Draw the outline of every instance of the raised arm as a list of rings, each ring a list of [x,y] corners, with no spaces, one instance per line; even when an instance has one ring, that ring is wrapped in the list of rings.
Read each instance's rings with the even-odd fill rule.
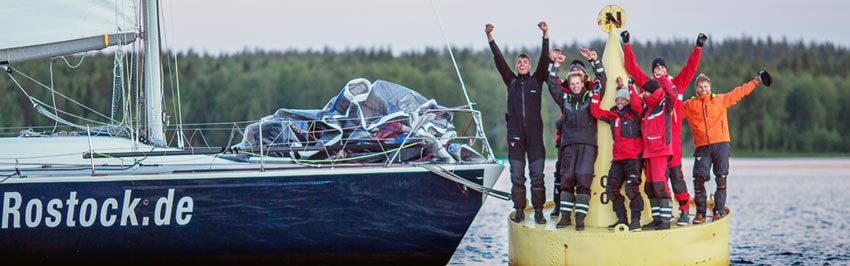
[[[667,94],[666,90],[664,88],[661,88],[657,89],[652,93],[648,96],[643,99],[643,103],[644,102],[649,106],[654,106],[661,102],[661,101],[665,99],[665,97]]]
[[[487,24],[485,27],[485,32],[488,39],[489,45],[494,56],[495,65],[501,76],[505,85],[510,87],[510,84],[516,76],[512,71],[509,66],[506,62],[504,57],[496,43],[492,35],[493,28],[495,27],[491,24]]]
[[[635,111],[638,115],[638,117],[642,117],[643,113],[642,101],[634,85],[630,79],[629,89],[630,101],[631,109]]]
[[[742,85],[735,88],[731,91],[727,93],[723,94],[722,99],[723,104],[725,108],[728,108],[735,105],[739,101],[752,92],[759,83],[759,79],[754,79]]]
[[[592,84],[594,93],[599,92],[603,97],[605,92],[604,87],[607,81],[607,77],[602,64],[600,60],[598,60],[598,56],[596,51],[591,50],[584,48],[579,48],[579,52],[586,58],[587,58],[595,74],[595,78]]]
[[[555,102],[558,104],[561,109],[559,110],[563,110],[564,98],[564,93],[561,88],[562,86],[558,74],[560,66],[565,60],[565,56],[561,55],[560,52],[553,52],[553,57],[552,59],[553,63],[550,68],[547,80],[547,84],[550,94]]]
[[[604,109],[600,106],[601,102],[602,93],[594,93],[591,99],[591,107],[590,109],[592,116],[598,120],[602,120],[609,123],[617,118],[617,114],[613,111]],[[622,85],[622,78],[617,77],[618,87],[626,87]],[[604,92],[604,87],[601,91]]]
[[[535,78],[541,85],[544,80],[547,80],[548,71],[547,67],[550,63],[548,29],[547,23],[542,21],[537,24],[539,28],[543,33],[543,37],[540,56],[534,75]]]
[[[628,74],[634,78],[636,84],[643,84],[650,79],[640,68],[637,63],[630,42],[629,44],[630,35],[628,31],[624,31],[620,34],[624,42],[623,46],[624,56],[624,66]]]
[[[696,44],[686,63],[683,67],[673,79],[672,82],[676,85],[679,95],[682,95],[698,69],[699,64],[703,45],[707,39],[707,35],[700,33],[697,39]]]
[[[598,120],[601,120],[609,123],[617,118],[617,114],[614,111],[601,108],[600,103],[601,99],[601,95],[597,94],[593,94],[591,101],[591,107],[590,109],[592,116]]]

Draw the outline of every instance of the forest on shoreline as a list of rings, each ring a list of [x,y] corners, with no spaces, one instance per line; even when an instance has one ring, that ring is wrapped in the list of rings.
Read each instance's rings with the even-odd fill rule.
[[[302,51],[246,51],[234,54],[214,56],[190,51],[177,54],[182,116],[184,123],[210,123],[257,120],[281,108],[320,109],[351,79],[387,80],[413,89],[445,106],[462,106],[466,102],[449,55],[443,48],[395,54],[388,48],[369,49]],[[723,93],[750,80],[762,68],[769,70],[775,79],[772,87],[759,86],[754,92],[729,110],[729,125],[734,153],[751,155],[850,154],[850,49],[827,43],[809,43],[740,38],[706,43],[698,72],[711,76],[714,93]],[[488,49],[455,48],[454,53],[471,100],[482,113],[484,126],[491,145],[499,158],[506,155],[505,127],[506,91],[494,65],[492,55]],[[57,91],[85,104],[102,113],[108,114],[112,103],[113,55],[91,53],[84,58],[81,66],[72,69],[62,60],[53,61],[52,82]],[[7,75],[0,79],[0,113],[0,127],[8,128],[2,132],[5,136],[15,135],[25,128],[51,129],[54,122],[37,113],[27,97]],[[647,72],[653,57],[664,57],[672,74],[677,74],[693,48],[692,40],[632,42],[639,65]],[[48,61],[37,61],[14,65],[15,69],[47,85],[51,83],[51,69]],[[170,128],[176,124],[176,107],[170,99],[174,83],[173,54],[165,54],[165,79],[166,111],[171,117]],[[560,113],[550,96],[543,95],[544,139],[553,140],[555,120]],[[29,95],[51,104],[53,95],[39,85],[13,74]],[[56,98],[56,105],[62,110],[93,119],[103,119],[63,98]],[[529,53],[535,65],[539,48],[501,46],[510,65],[519,52]],[[561,48],[569,58],[579,58],[578,44],[552,44]],[[689,129],[685,126],[682,136],[686,157],[693,149]],[[225,136],[206,140],[211,146],[225,146],[229,141]],[[587,46],[604,54],[604,41],[593,41]],[[547,156],[555,157],[554,141],[547,142]],[[695,94],[692,82],[683,95],[688,98]],[[73,63],[82,60],[78,55],[67,59]],[[62,117],[76,123],[84,123],[71,117]]]

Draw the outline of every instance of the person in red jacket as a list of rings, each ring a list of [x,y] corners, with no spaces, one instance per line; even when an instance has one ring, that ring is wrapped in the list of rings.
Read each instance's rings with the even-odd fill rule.
[[[694,224],[700,224],[705,222],[707,196],[706,198],[705,182],[710,180],[709,170],[713,168],[715,176],[716,190],[714,197],[715,204],[713,220],[718,220],[725,216],[726,188],[726,183],[729,167],[729,157],[731,149],[727,113],[727,109],[734,105],[744,97],[752,92],[759,83],[769,87],[772,83],[772,78],[766,70],[761,70],[753,80],[740,86],[725,94],[711,94],[711,80],[701,73],[696,79],[696,95],[683,103],[683,118],[688,119],[688,124],[692,134],[695,148],[694,155],[695,160],[693,170],[695,198],[697,213],[693,221]]]
[[[650,79],[642,85],[641,100],[637,103],[631,103],[643,107],[642,111],[641,128],[643,153],[646,181],[644,189],[649,199],[653,218],[652,222],[641,228],[646,229],[665,230],[670,228],[670,220],[672,216],[672,210],[670,198],[670,191],[666,177],[667,165],[669,158],[672,154],[671,131],[670,117],[671,113],[670,106],[671,100],[667,91],[671,89],[668,81],[664,87],[658,80]]]
[[[652,78],[660,82],[671,81],[673,85],[671,92],[673,113],[671,117],[673,154],[668,164],[667,175],[672,185],[675,199],[679,204],[680,216],[676,223],[682,227],[689,223],[689,196],[681,165],[682,150],[681,146],[682,110],[681,104],[684,91],[697,71],[703,46],[708,37],[700,32],[695,45],[686,63],[676,76],[672,78],[668,75],[666,61],[662,58],[655,58],[652,62]],[[628,31],[622,31],[621,36],[624,43],[624,63],[628,74],[634,77],[637,84],[643,84],[650,78],[645,75],[636,62],[632,48],[629,42],[630,36]]]
[[[640,218],[644,205],[640,192],[641,153],[642,149],[640,126],[642,110],[640,106],[631,107],[630,102],[640,103],[640,99],[632,84],[628,87],[624,86],[622,78],[618,76],[616,80],[619,89],[616,94],[615,105],[608,110],[600,108],[601,94],[593,94],[591,112],[595,118],[610,123],[613,139],[613,153],[611,165],[608,175],[608,181],[606,185],[606,192],[613,205],[613,209],[617,217],[617,221],[609,226],[608,230],[614,230],[617,225],[628,223],[623,196],[620,191],[625,180],[626,184],[626,194],[630,201],[631,221],[628,225],[630,231],[641,231]]]

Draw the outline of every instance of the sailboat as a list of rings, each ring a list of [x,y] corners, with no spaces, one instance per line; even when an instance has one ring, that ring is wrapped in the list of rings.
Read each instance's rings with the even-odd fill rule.
[[[288,261],[315,262],[447,263],[487,196],[506,199],[509,194],[491,189],[504,167],[495,159],[481,125],[481,113],[470,106],[449,108],[442,106],[401,85],[389,81],[353,79],[321,110],[282,109],[245,127],[241,143],[219,147],[194,147],[188,141],[180,125],[171,128],[164,122],[169,115],[163,112],[159,4],[156,0],[137,2],[130,0],[95,0],[69,3],[58,1],[4,1],[0,6],[0,14],[27,13],[36,15],[18,16],[17,27],[4,27],[0,44],[0,68],[5,71],[4,82],[18,87],[36,112],[76,131],[66,134],[25,130],[16,137],[0,137],[0,255],[6,258],[282,258]],[[16,66],[27,61],[44,61],[109,47],[116,50],[113,113],[125,113],[124,118],[103,115],[105,122],[68,114],[50,102],[30,95],[20,81],[31,77]],[[475,132],[463,136],[454,126],[456,117],[468,117]],[[141,55],[124,54],[128,44],[143,47]],[[60,96],[49,83],[32,81]],[[176,140],[169,143],[166,138],[167,129]]]

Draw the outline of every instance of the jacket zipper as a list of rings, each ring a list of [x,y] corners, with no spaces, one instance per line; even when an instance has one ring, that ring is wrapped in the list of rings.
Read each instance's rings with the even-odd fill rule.
[[[707,145],[711,144],[709,135],[708,134],[707,114],[707,110],[705,101],[704,100],[702,105],[703,109],[703,117],[705,128],[705,136],[706,134]]]
[[[526,86],[525,85],[525,81],[522,81],[521,79],[521,88],[520,86],[521,92],[522,106],[522,110],[523,118],[522,116],[523,124],[523,130],[524,134],[526,134],[525,131],[527,126],[526,123],[526,114],[525,99],[524,94]]]

